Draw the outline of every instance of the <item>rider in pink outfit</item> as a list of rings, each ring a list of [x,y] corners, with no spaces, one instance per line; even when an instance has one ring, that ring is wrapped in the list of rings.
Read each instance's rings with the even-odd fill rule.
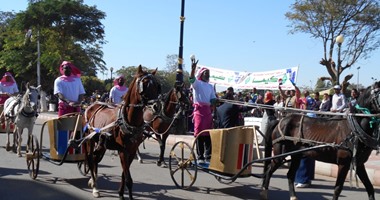
[[[193,90],[193,94],[194,110],[193,114],[194,122],[194,136],[198,136],[200,132],[206,129],[211,129],[213,120],[212,115],[212,106],[215,109],[216,96],[215,91],[212,85],[208,83],[209,81],[210,72],[207,68],[203,68],[199,70],[197,75],[197,79],[195,79],[195,72],[196,66],[198,61],[192,60],[192,70],[190,76],[190,82],[192,86]],[[208,160],[211,158],[211,139],[209,133],[202,134],[197,138],[197,143],[198,163],[204,163],[205,159]]]
[[[60,66],[60,70],[61,76],[56,79],[54,83],[54,94],[58,96],[59,100],[58,107],[58,117],[68,113],[76,112],[80,112],[80,106],[78,106],[84,98],[85,91],[82,83],[80,77],[80,70],[76,67],[69,61],[63,61]]]
[[[17,95],[19,92],[17,84],[15,80],[10,72],[6,72],[0,81],[0,104],[4,104],[5,101],[11,96]]]

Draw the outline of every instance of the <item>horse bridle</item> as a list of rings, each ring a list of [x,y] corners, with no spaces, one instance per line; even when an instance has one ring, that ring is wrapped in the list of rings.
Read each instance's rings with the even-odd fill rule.
[[[119,110],[118,115],[117,123],[121,130],[122,134],[127,134],[131,135],[135,132],[143,132],[144,128],[144,126],[138,127],[130,125],[125,118],[124,112],[126,111],[125,106],[130,107],[142,107],[142,108],[147,106],[153,104],[159,100],[157,99],[150,99],[145,95],[146,90],[144,90],[144,80],[149,78],[147,87],[148,89],[151,84],[156,84],[158,91],[159,95],[161,92],[161,88],[160,84],[155,81],[155,78],[153,74],[149,73],[139,77],[136,81],[136,83],[137,87],[136,88],[138,95],[139,93],[142,99],[142,103],[138,104],[133,104],[127,105],[123,104]]]
[[[21,114],[25,117],[35,117],[37,112],[36,109],[37,111],[38,106],[38,102],[39,102],[37,98],[37,102],[35,106],[34,104],[32,107],[31,102],[32,102],[31,99],[32,92],[30,90],[27,95],[27,101],[25,105],[28,107],[32,108],[32,112],[28,112],[23,108],[21,109],[20,114]]]
[[[166,134],[172,127],[182,112],[186,112],[189,108],[189,101],[188,97],[183,91],[183,84],[181,85],[176,85],[175,90],[175,95],[177,99],[177,102],[169,101],[169,104],[176,104],[176,111],[173,116],[174,117],[168,117],[165,113],[165,108],[164,110],[166,99],[170,97],[169,93],[163,97],[160,98],[158,102],[157,102],[152,105],[149,105],[145,108],[153,111],[153,113],[154,117],[149,121],[145,121],[146,125],[151,129],[153,133],[160,135]],[[151,125],[151,123],[157,118],[161,118],[164,122],[169,123],[169,125],[165,131],[161,132],[157,132]]]
[[[371,91],[371,95],[370,99],[371,103],[374,107],[374,109],[378,112],[380,112],[380,88],[373,88]]]
[[[136,81],[136,85],[137,85],[136,89],[137,91],[140,95],[144,104],[150,103],[147,101],[149,100],[147,96],[146,95],[144,88],[144,81],[145,79],[149,79],[148,81],[148,85],[146,86],[148,89],[151,84],[157,84],[153,75],[149,73],[150,74],[147,74],[138,78]],[[161,88],[159,84],[157,85],[158,89],[158,94],[162,93],[161,92]]]

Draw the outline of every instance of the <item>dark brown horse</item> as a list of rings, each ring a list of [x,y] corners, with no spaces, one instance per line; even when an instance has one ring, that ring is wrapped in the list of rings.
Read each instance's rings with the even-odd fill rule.
[[[144,114],[144,119],[148,125],[148,130],[154,133],[159,144],[160,148],[160,152],[159,157],[157,161],[157,165],[159,166],[168,167],[164,160],[164,154],[166,145],[166,141],[170,133],[174,133],[175,129],[176,123],[181,114],[187,110],[190,104],[188,97],[185,93],[183,89],[183,84],[181,85],[177,85],[167,93],[163,95],[157,103],[149,107]]]
[[[287,175],[289,187],[290,199],[293,200],[297,199],[294,186],[295,175],[300,163],[300,159],[304,156],[310,157],[323,162],[333,163],[338,165],[338,172],[334,191],[333,200],[338,199],[343,187],[344,182],[352,164],[358,176],[364,185],[368,194],[370,200],[375,200],[373,185],[369,179],[364,165],[373,150],[379,148],[379,143],[378,139],[379,133],[379,117],[368,117],[362,114],[354,114],[348,113],[347,116],[341,116],[328,119],[324,118],[311,118],[301,114],[291,114],[276,122],[269,127],[266,133],[265,157],[272,157],[272,147],[274,156],[285,154],[290,152],[291,156],[291,162]],[[376,82],[372,87],[368,87],[362,95],[357,100],[358,106],[354,110],[358,113],[366,111],[363,113],[380,114],[380,82]],[[285,157],[281,157],[265,162],[261,196],[262,199],[267,199],[268,188],[271,176],[285,161]]]
[[[91,178],[88,185],[93,188],[93,197],[99,197],[99,192],[96,184],[98,164],[101,161],[106,149],[117,150],[118,152],[122,168],[121,181],[119,189],[119,198],[124,199],[125,184],[127,186],[129,194],[129,199],[133,199],[132,192],[133,181],[131,177],[130,166],[136,154],[136,150],[143,140],[144,123],[143,118],[143,111],[148,104],[157,100],[161,87],[154,76],[157,69],[151,73],[142,70],[140,65],[136,74],[129,87],[128,92],[124,95],[122,105],[117,107],[102,103],[97,103],[90,106],[85,110],[84,117],[89,135],[87,138],[92,138],[87,143],[86,148],[87,160],[91,173]]]

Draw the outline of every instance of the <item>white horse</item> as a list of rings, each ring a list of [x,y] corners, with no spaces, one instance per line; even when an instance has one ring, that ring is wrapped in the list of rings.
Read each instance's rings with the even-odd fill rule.
[[[7,137],[6,150],[9,151],[11,150],[10,145],[10,124],[13,123],[15,124],[15,129],[13,135],[13,144],[12,148],[15,153],[17,144],[17,153],[20,158],[21,154],[22,134],[24,129],[27,128],[28,130],[28,141],[32,134],[35,121],[37,117],[38,101],[41,86],[36,87],[30,86],[28,82],[26,85],[27,90],[23,96],[11,97],[6,100],[4,104],[4,111],[6,127]],[[27,150],[29,149],[27,144]]]

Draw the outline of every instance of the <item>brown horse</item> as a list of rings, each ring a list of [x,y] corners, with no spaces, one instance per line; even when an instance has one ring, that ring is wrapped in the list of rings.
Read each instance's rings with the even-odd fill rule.
[[[100,197],[96,184],[98,164],[102,159],[106,149],[117,150],[120,158],[122,169],[121,182],[118,193],[120,199],[124,199],[124,190],[126,184],[129,194],[129,199],[133,199],[132,192],[133,181],[131,177],[130,166],[136,154],[136,150],[143,140],[144,123],[143,118],[143,111],[148,104],[155,102],[159,95],[161,87],[154,76],[157,69],[150,73],[143,71],[140,65],[136,74],[129,87],[128,92],[124,95],[122,105],[117,107],[102,103],[96,103],[88,107],[85,111],[83,120],[86,124],[88,136],[85,138],[92,138],[86,144],[87,161],[91,172],[91,178],[88,185],[93,188],[93,197]]]
[[[148,126],[147,130],[154,133],[159,144],[160,148],[160,153],[157,161],[157,165],[159,166],[168,167],[164,160],[164,154],[166,145],[166,141],[170,133],[173,133],[175,130],[175,125],[177,121],[181,114],[187,110],[190,104],[188,97],[185,93],[183,89],[183,84],[181,85],[177,85],[164,95],[160,99],[157,103],[149,107],[144,114],[144,119]]]
[[[323,162],[333,163],[338,165],[338,172],[334,191],[333,200],[338,199],[343,187],[345,179],[350,169],[350,166],[354,167],[356,173],[364,185],[368,194],[370,200],[375,200],[373,185],[369,179],[364,165],[373,150],[379,148],[379,143],[378,139],[379,133],[379,118],[361,114],[352,114],[348,113],[347,116],[330,118],[312,118],[308,117],[303,114],[291,114],[274,123],[267,129],[266,136],[265,155],[267,158],[272,156],[272,147],[274,156],[290,153],[291,157],[291,162],[287,175],[289,187],[290,199],[293,200],[297,199],[294,186],[295,175],[300,163],[300,159],[304,156],[310,157]],[[368,111],[373,114],[380,114],[380,82],[376,82],[372,87],[368,87],[362,95],[358,98],[357,103],[359,105],[355,107],[356,112],[364,111]],[[271,176],[285,161],[284,155],[265,162],[261,196],[262,199],[267,199],[268,188]]]

